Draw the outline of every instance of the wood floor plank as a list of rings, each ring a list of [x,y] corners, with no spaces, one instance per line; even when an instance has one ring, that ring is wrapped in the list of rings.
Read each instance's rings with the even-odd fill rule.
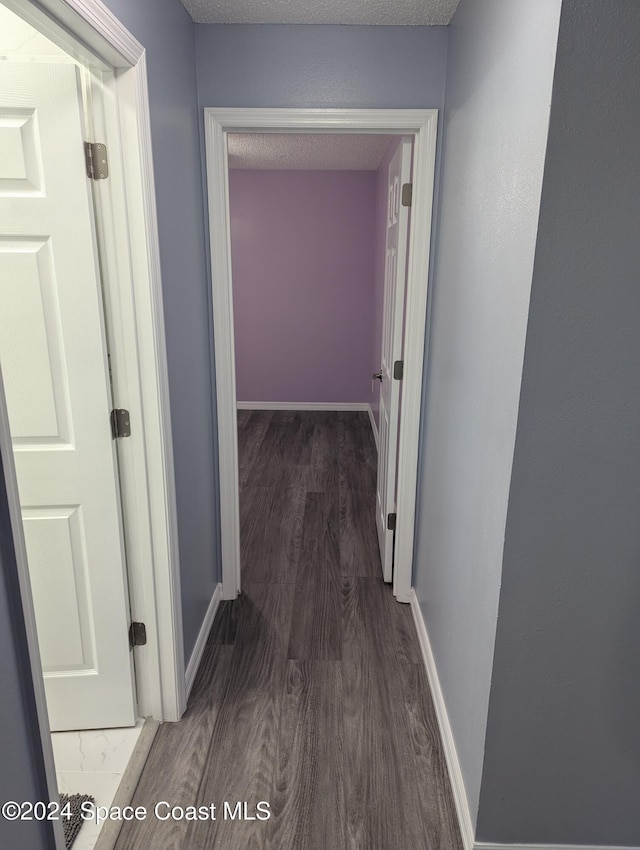
[[[274,487],[247,485],[240,494],[240,535],[241,557],[241,575],[244,580],[250,580],[251,562],[254,558],[259,559],[261,563],[270,559],[270,553],[265,555],[264,548],[264,539],[270,535],[270,528],[267,521],[270,514],[274,496]]]
[[[261,454],[261,447],[271,422],[273,415],[272,411],[243,411],[251,414],[242,430],[238,433],[239,489],[243,490],[256,459]]]
[[[209,642],[214,645],[232,645],[235,641],[237,633],[239,607],[236,603],[236,600],[222,600],[219,605],[209,638]]]
[[[253,454],[251,466],[245,481],[245,485],[275,486],[279,484],[283,471],[291,464],[286,439],[286,426],[291,420],[282,420],[282,411],[273,411],[258,450]]]
[[[427,847],[420,817],[420,801],[415,780],[415,770],[410,755],[407,727],[388,610],[382,599],[382,593],[389,590],[382,582],[348,577],[344,582],[345,624],[343,658],[347,793],[347,820],[351,842],[359,848],[380,847],[396,850],[406,847]]]
[[[408,723],[408,738],[415,767],[415,783],[422,789],[419,811],[423,834],[427,837],[429,850],[464,850],[457,820],[454,801],[436,716],[424,665],[403,663],[397,668],[401,675],[402,690]]]
[[[339,495],[340,552],[342,575],[376,578],[383,576],[375,521],[375,492],[372,492],[371,484],[364,481],[361,473],[354,472],[354,463],[350,460],[345,460],[340,466],[338,491]]]
[[[219,805],[216,821],[148,821],[125,824],[115,850],[211,850],[463,850],[450,785],[421,654],[409,607],[395,602],[391,588],[382,581],[374,517],[376,456],[370,424],[363,412],[242,411],[238,429],[243,594],[236,600],[220,604],[185,718],[180,723],[161,726],[133,800],[150,808],[161,798],[178,805]],[[225,820],[222,805],[247,801],[250,814],[258,801],[271,803],[271,820]]]
[[[237,420],[238,430],[241,431],[246,425],[250,419],[253,411],[246,409],[242,409],[237,411]]]
[[[416,630],[410,605],[398,603],[392,596],[390,602],[393,630],[393,634],[398,661],[413,664],[423,665],[422,653],[416,635]]]
[[[337,507],[334,498],[325,493],[309,493],[306,500],[301,550],[298,567],[289,645],[289,659],[309,659],[340,660],[342,652],[342,595],[338,537]]]
[[[230,689],[234,686],[240,689],[247,684],[271,693],[279,690],[287,661],[288,641],[293,608],[294,588],[292,584],[273,584],[251,583],[244,581],[242,595],[234,602],[241,607],[238,616],[238,630],[232,658],[232,673]]]
[[[338,420],[335,413],[325,412],[315,412],[315,425],[311,447],[310,468],[308,488],[309,492],[324,492],[333,493],[337,491],[338,477]]]
[[[297,466],[310,464],[312,443],[315,430],[315,416],[307,412],[302,413],[296,412],[291,421],[287,423],[284,429],[284,438],[288,447],[287,455],[290,462]]]
[[[252,582],[292,583],[296,580],[302,537],[306,492],[306,481],[300,477],[292,486],[274,486],[268,487],[246,486],[240,498],[241,552],[242,580]]]
[[[375,520],[376,500],[374,472],[366,462],[372,439],[367,437],[366,425],[370,429],[363,412],[339,412],[338,417],[338,435],[340,542],[341,563],[343,575],[378,578],[382,572]]]
[[[291,422],[297,414],[295,410],[271,410],[272,417],[272,421],[282,424]]]
[[[124,822],[115,846],[115,850],[140,850],[143,846],[157,850],[182,850],[186,845],[187,821],[159,820],[152,813],[158,801],[169,801],[172,805],[185,806],[194,805],[205,768],[212,735],[228,682],[232,651],[232,647],[215,645],[209,642],[203,656],[186,713],[179,723],[165,723],[160,726],[132,800],[133,807],[145,806],[148,813],[147,820]]]
[[[361,447],[361,456],[363,461],[366,466],[369,477],[372,482],[375,490],[377,475],[377,470],[378,454],[371,424],[368,414],[362,413],[359,418],[357,424],[360,433]]]
[[[243,593],[237,602],[241,605],[237,638],[232,651],[229,681],[214,729],[197,799],[199,804],[245,801],[253,808],[260,800],[269,802],[273,781],[277,739],[287,657],[287,647],[293,600],[293,585],[246,584]],[[218,819],[214,821],[193,822],[188,830],[185,847],[210,847],[238,850],[263,848],[266,840],[266,822]]]
[[[325,850],[329,848],[349,850],[346,824],[343,708],[342,703],[342,664],[330,661],[289,661],[282,709],[272,799],[272,818],[270,822],[266,847],[270,850]]]

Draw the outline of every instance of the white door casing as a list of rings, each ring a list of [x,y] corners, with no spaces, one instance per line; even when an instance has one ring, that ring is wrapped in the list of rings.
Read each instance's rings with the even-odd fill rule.
[[[393,555],[394,531],[388,527],[388,516],[396,512],[396,476],[400,406],[400,381],[394,378],[394,363],[402,359],[407,242],[408,230],[408,207],[401,204],[402,186],[410,181],[412,141],[405,137],[398,147],[389,165],[386,237],[382,347],[381,352],[379,422],[379,443],[376,500],[376,523],[382,563],[383,577],[386,582],[391,582],[393,575]]]
[[[313,109],[206,107],[204,111],[211,257],[213,322],[214,330],[220,489],[223,598],[234,599],[240,591],[240,566],[236,407],[229,220],[228,173],[226,138],[229,132],[281,132],[382,133],[413,136],[413,193],[408,262],[405,315],[404,366],[397,471],[397,516],[393,592],[398,601],[409,603],[411,598],[416,493],[424,362],[431,226],[438,114],[435,109]]]
[[[73,729],[131,725],[135,718],[132,667],[128,643],[128,605],[115,450],[109,426],[110,395],[100,282],[98,277],[89,185],[83,166],[82,108],[75,66],[3,63],[0,67],[0,164],[0,355],[7,401],[51,729]]]

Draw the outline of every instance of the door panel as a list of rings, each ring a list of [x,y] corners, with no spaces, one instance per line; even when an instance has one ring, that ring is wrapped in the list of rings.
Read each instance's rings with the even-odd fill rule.
[[[404,138],[389,166],[384,296],[381,375],[379,411],[379,445],[377,487],[376,521],[383,571],[383,577],[386,582],[392,582],[393,560],[393,532],[387,528],[387,515],[395,513],[396,495],[396,479],[400,384],[393,377],[394,361],[402,359],[402,345],[405,287],[405,276],[408,224],[408,208],[401,205],[402,184],[409,182],[410,176],[412,143],[410,139]]]
[[[76,69],[72,64],[0,63],[0,361],[5,385],[51,729],[75,729],[130,725],[135,722],[132,670],[128,641],[128,605],[115,448],[109,426],[110,394],[100,282],[97,269],[90,187],[84,170],[82,107]]]
[[[89,600],[90,578],[83,542],[85,532],[81,505],[52,508],[24,508],[23,513],[25,539],[43,669],[49,672],[58,672],[68,670],[94,670],[96,666]],[[52,552],[56,553],[55,571],[49,568]],[[58,600],[55,606],[50,603],[54,599]]]
[[[0,290],[0,362],[7,377],[6,393],[14,447],[26,447],[33,445],[71,445],[69,397],[59,329],[60,322],[51,240],[7,239],[0,239],[0,251],[4,282]]]

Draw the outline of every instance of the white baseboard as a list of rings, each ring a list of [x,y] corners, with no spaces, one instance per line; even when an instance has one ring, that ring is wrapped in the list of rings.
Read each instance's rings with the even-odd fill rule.
[[[212,596],[199,633],[193,650],[186,669],[185,677],[186,681],[186,698],[188,699],[195,680],[196,676],[213,622],[222,597],[222,584],[218,583],[215,588]]]
[[[367,407],[372,430],[377,451],[379,451],[379,437],[378,430],[373,412],[370,404],[368,404]]]
[[[587,845],[574,845],[552,844],[543,845],[535,844],[505,844],[481,842],[476,842],[474,846],[474,850],[640,850],[640,848],[627,846]]]
[[[476,841],[470,812],[460,765],[432,650],[423,616],[414,590],[412,588],[410,603],[435,708],[440,734],[442,740],[457,813],[463,841],[464,850],[640,850],[640,848],[598,845],[524,844],[518,843],[506,844]]]
[[[435,708],[440,734],[442,740],[463,842],[464,850],[475,850],[474,828],[468,803],[464,782],[453,735],[447,712],[443,694],[440,684],[435,661],[423,616],[414,589],[411,593],[410,604]]]
[[[337,411],[367,411],[369,407],[368,403],[320,402],[298,403],[300,402],[257,402],[237,401],[237,409],[264,410]]]

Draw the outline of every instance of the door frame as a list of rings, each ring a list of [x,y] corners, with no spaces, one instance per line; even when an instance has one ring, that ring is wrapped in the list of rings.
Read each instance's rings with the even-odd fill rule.
[[[135,648],[136,683],[139,714],[161,720],[179,720],[186,707],[186,697],[175,486],[158,234],[145,49],[99,0],[3,0],[4,4],[83,64],[98,66],[106,73],[105,90],[118,106],[106,120],[115,144],[110,149],[110,172],[119,176],[99,199],[112,219],[125,214],[128,226],[106,250],[120,254],[118,274],[106,272],[106,283],[113,291],[118,310],[107,318],[117,326],[117,383],[128,388],[127,404],[140,428],[141,440],[131,440],[119,454],[132,619],[146,622],[148,645]],[[58,799],[44,688],[5,398],[0,379],[0,449],[3,459],[31,668],[51,799]]]
[[[398,601],[410,603],[412,581],[419,436],[425,353],[425,342],[438,109],[311,109],[246,108],[204,108],[211,263],[219,460],[223,599],[235,599],[241,590],[238,462],[235,366],[227,143],[227,134],[231,132],[326,133],[384,133],[414,137],[412,211],[409,234],[407,285],[405,300],[404,371],[400,418],[397,479],[397,514],[393,591]]]

